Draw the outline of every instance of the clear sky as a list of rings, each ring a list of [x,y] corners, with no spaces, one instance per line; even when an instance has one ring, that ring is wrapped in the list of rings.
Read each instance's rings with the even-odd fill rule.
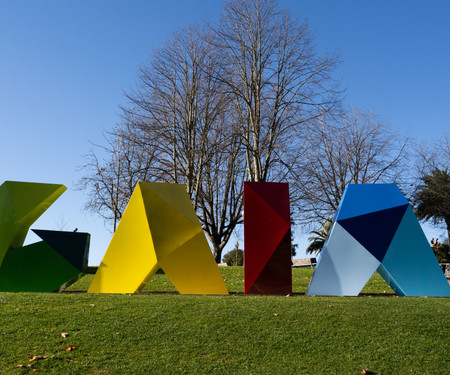
[[[74,190],[74,184],[84,173],[77,171],[84,162],[83,156],[93,147],[90,143],[103,144],[103,133],[119,122],[120,105],[127,105],[122,92],[131,89],[136,78],[138,65],[144,62],[175,31],[188,23],[219,20],[222,6],[222,0],[78,0],[50,1],[0,0],[0,184],[7,180],[58,183],[66,185],[68,189],[31,228],[78,230],[92,234],[90,264],[99,264],[112,235],[98,216],[82,211],[86,198],[82,193]],[[342,63],[336,74],[346,89],[346,104],[373,111],[388,120],[392,126],[416,139],[437,142],[450,128],[450,24],[450,2],[446,0],[418,1],[414,0],[340,0],[279,0],[280,8],[287,8],[300,19],[307,19],[319,51],[340,52]],[[427,237],[443,234],[426,228]],[[300,243],[299,257],[303,257],[304,240],[298,239]],[[26,242],[35,242],[39,239],[31,234]],[[231,248],[237,238],[231,238]]]

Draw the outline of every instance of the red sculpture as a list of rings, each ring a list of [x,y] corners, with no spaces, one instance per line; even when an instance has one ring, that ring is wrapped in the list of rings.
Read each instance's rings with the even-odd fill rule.
[[[292,293],[291,254],[291,241],[289,195],[289,187],[287,183],[258,182],[244,182],[244,272],[245,294],[288,294]]]

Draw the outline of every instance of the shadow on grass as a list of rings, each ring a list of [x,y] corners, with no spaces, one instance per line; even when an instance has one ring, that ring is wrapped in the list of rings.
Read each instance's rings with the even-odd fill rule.
[[[307,298],[316,297],[344,297],[348,298],[365,297],[372,297],[389,298],[398,297],[394,294],[390,293],[361,293],[357,296],[308,296],[304,293],[293,292],[293,293],[286,295],[279,295],[277,294],[273,295],[253,294],[245,295],[244,292],[236,292],[230,291],[229,294],[231,296],[240,296],[244,297],[261,296],[268,296],[291,297],[309,297]],[[134,293],[119,293],[117,294],[140,295],[183,295],[176,291],[154,291],[144,290]],[[88,292],[81,290],[65,290],[60,294],[85,294]],[[210,295],[213,296],[218,296],[227,297],[226,295]],[[103,294],[116,294],[114,293],[100,293]]]

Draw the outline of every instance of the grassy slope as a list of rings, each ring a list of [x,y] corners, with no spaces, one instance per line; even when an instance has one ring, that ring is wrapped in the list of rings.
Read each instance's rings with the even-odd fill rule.
[[[381,296],[345,297],[268,297],[235,295],[224,297],[152,294],[122,295],[52,294],[0,293],[0,373],[23,374],[39,369],[41,373],[66,374],[200,374],[204,373],[223,374],[360,374],[363,368],[377,374],[424,373],[441,374],[448,370],[450,300],[442,298],[401,298],[383,295],[383,282],[375,279],[367,291],[372,294],[371,287],[379,292]],[[223,270],[230,291],[240,291],[242,287],[242,268],[228,268]],[[294,288],[307,286],[310,270],[294,270]],[[159,286],[171,291],[170,282],[161,274],[156,274],[149,288]],[[88,283],[88,277],[80,280],[72,289],[85,289]],[[44,355],[49,357],[32,363],[27,359],[34,355]],[[64,350],[71,344],[77,348],[71,351]],[[62,338],[60,332],[67,332],[70,336]],[[32,367],[15,367],[19,364]]]
[[[238,293],[243,293],[244,289],[244,276],[243,267],[219,267],[225,281],[227,289],[231,292]],[[313,272],[313,270],[308,268],[293,268],[292,272],[293,286],[293,293],[305,293]],[[167,291],[176,292],[175,288],[167,276],[163,273],[156,273],[145,286],[144,291]],[[378,274],[374,274],[362,291],[362,294],[369,293],[393,294],[392,290]],[[83,291],[87,290],[92,280],[93,275],[87,275],[67,289],[70,291]]]

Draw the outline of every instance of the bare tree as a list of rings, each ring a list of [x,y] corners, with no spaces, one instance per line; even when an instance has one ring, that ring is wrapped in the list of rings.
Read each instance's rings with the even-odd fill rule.
[[[141,147],[142,139],[138,138],[134,128],[126,124],[104,138],[109,146],[96,146],[103,151],[104,158],[99,159],[98,152],[91,151],[86,157],[87,163],[80,168],[86,171],[86,176],[81,178],[76,187],[87,192],[88,198],[85,208],[98,214],[106,220],[112,222],[114,232],[136,185],[138,181],[156,179],[150,166],[157,160],[157,150],[151,147]]]
[[[200,199],[200,210],[199,217],[207,235],[213,246],[213,252],[217,263],[221,263],[222,252],[237,224],[242,222],[241,214],[243,206],[243,182],[245,178],[245,162],[242,151],[242,145],[238,134],[223,128],[219,128],[209,135],[208,139],[214,138],[213,145],[220,145],[220,149],[213,147],[209,148],[210,154],[202,175]],[[222,124],[226,127],[234,124],[223,122]]]
[[[133,106],[124,110],[128,120],[133,123],[154,142],[159,151],[160,169],[165,172],[163,177],[167,182],[184,183],[197,209],[199,176],[204,167],[208,134],[215,125],[216,119],[224,109],[225,99],[218,86],[205,72],[211,64],[215,64],[215,58],[211,53],[204,40],[207,36],[200,27],[188,26],[173,35],[163,47],[155,53],[149,63],[140,67],[141,74],[138,81],[138,89],[127,95]]]
[[[324,222],[332,217],[337,209],[343,193],[348,184],[375,183],[379,182],[390,183],[394,182],[402,184],[405,170],[405,148],[409,139],[401,137],[374,114],[351,110],[337,117],[320,117],[303,133],[303,139],[306,145],[303,151],[302,157],[297,160],[292,170],[296,178],[294,191],[296,202],[295,206],[302,223],[312,224],[319,222]]]
[[[289,141],[295,129],[321,114],[331,111],[339,101],[338,97],[339,91],[337,86],[330,76],[338,61],[336,56],[330,57],[326,55],[320,58],[315,51],[313,42],[306,23],[301,23],[286,10],[279,10],[277,2],[272,0],[229,0],[225,5],[222,19],[219,27],[212,27],[215,37],[212,44],[222,57],[222,63],[214,73],[217,80],[224,84],[233,96],[233,103],[238,113],[247,166],[248,179],[252,181],[266,181],[276,170],[282,173],[271,177],[279,179],[285,176],[284,163],[288,152],[295,152],[294,148],[289,147]]]
[[[199,27],[188,26],[171,37],[166,45],[156,52],[148,64],[141,66],[141,73],[138,83],[138,89],[128,95],[132,105],[124,110],[128,123],[133,124],[135,131],[147,139],[158,151],[158,158],[152,165],[154,175],[158,175],[158,181],[184,183],[206,233],[212,244],[216,260],[220,262],[222,252],[240,218],[242,207],[242,190],[243,180],[240,138],[236,130],[236,119],[233,108],[229,109],[230,97],[225,91],[222,83],[214,78],[213,73],[219,64],[218,57],[209,47],[209,34]]]
[[[416,162],[416,177],[419,179],[428,174],[432,171],[438,169],[445,169],[449,167],[450,163],[450,135],[445,134],[441,137],[440,137],[438,142],[433,141],[431,145],[423,141],[420,145],[415,146]]]
[[[338,61],[336,57],[318,56],[314,49],[308,26],[291,17],[290,12],[278,10],[276,2],[267,0],[231,0],[226,3],[221,24],[217,27],[188,26],[173,35],[162,48],[158,49],[148,63],[141,66],[136,89],[127,95],[130,105],[122,109],[125,127],[114,135],[105,151],[111,158],[111,163],[100,162],[93,153],[86,167],[93,172],[82,183],[92,186],[90,207],[102,208],[104,217],[112,217],[116,226],[136,180],[144,175],[154,181],[184,183],[206,233],[212,243],[216,260],[220,262],[221,252],[241,218],[243,181],[246,175],[250,181],[287,180],[292,177],[290,164],[297,159],[301,150],[296,137],[302,128],[325,113],[330,113],[339,105],[339,89],[331,74]],[[125,139],[130,150],[130,155],[121,148]]]

